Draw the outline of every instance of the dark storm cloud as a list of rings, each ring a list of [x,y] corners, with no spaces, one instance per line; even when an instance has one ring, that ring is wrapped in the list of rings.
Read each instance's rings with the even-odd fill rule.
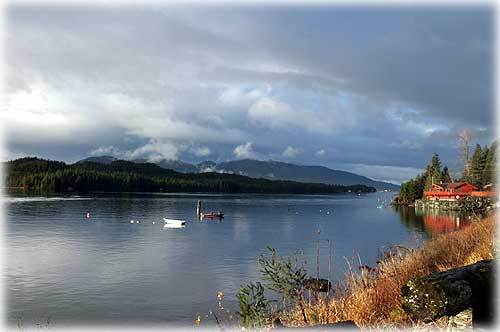
[[[493,9],[488,7],[375,7],[206,7],[50,7],[10,6],[6,12],[6,106],[1,115],[6,127],[7,150],[10,157],[28,154],[73,161],[91,154],[109,153],[125,158],[179,158],[190,161],[206,159],[223,160],[246,156],[263,159],[276,159],[307,164],[320,164],[359,172],[369,176],[399,182],[422,169],[433,151],[440,153],[447,164],[456,167],[456,134],[462,128],[469,128],[474,141],[489,143],[493,136]]]

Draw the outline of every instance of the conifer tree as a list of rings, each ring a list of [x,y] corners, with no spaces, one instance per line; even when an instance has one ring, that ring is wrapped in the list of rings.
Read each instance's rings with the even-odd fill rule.
[[[434,178],[434,183],[438,183],[442,182],[441,173],[441,162],[438,154],[436,153],[434,153],[431,160],[431,166]]]
[[[451,183],[452,181],[451,174],[450,176],[449,170],[447,166],[445,166],[441,174],[441,178],[443,183]]]
[[[433,183],[432,170],[430,166],[431,165],[428,165],[424,174],[424,191],[429,191],[431,188]]]
[[[441,162],[438,154],[434,153],[432,157],[430,165],[427,166],[426,175],[426,180],[425,182],[424,191],[429,191],[432,186],[432,184],[438,184],[442,182],[441,166]]]
[[[484,165],[482,162],[482,158],[483,154],[481,146],[477,143],[470,163],[472,174],[471,181],[470,181],[473,185],[477,186],[481,186],[483,169],[484,169]]]
[[[497,155],[496,157],[498,144],[495,140],[491,145],[484,157],[484,168],[482,174],[481,180],[483,185],[492,184],[496,183],[496,178],[495,173],[497,165]]]

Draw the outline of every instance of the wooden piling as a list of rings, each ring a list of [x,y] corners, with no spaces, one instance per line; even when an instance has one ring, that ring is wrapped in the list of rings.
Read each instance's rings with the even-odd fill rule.
[[[198,200],[197,203],[196,213],[198,221],[201,217],[201,209],[202,205],[201,200]]]

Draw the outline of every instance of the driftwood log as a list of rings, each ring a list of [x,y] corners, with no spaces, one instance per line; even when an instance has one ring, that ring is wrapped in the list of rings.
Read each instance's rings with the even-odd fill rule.
[[[494,311],[493,305],[494,289],[494,274],[495,264],[494,260],[483,260],[474,264],[432,274],[409,281],[401,290],[401,300],[403,309],[415,319],[428,322],[444,316],[453,316],[467,309],[472,307],[473,324],[487,324],[492,322]]]

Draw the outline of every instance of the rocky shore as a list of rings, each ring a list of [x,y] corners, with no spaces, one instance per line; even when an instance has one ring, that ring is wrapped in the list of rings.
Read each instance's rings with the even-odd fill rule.
[[[458,211],[474,213],[480,212],[484,212],[496,208],[497,206],[498,199],[494,199],[486,197],[474,197],[470,196],[465,198],[464,200],[458,201],[431,200],[421,199],[415,201],[415,209],[426,209],[448,211]]]

